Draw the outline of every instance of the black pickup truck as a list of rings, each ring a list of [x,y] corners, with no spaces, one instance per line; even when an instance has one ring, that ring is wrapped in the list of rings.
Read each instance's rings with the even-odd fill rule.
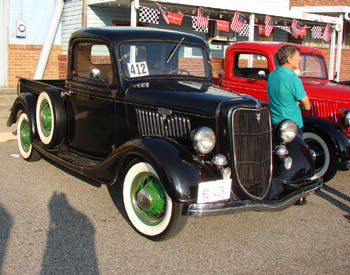
[[[204,40],[196,36],[179,32],[149,28],[113,27],[80,29],[71,36],[66,80],[19,80],[18,96],[13,105],[7,126],[17,122],[18,145],[21,156],[28,161],[37,161],[43,156],[90,180],[109,185],[121,184],[121,197],[128,219],[137,232],[152,240],[163,240],[171,237],[183,227],[187,216],[201,216],[223,214],[249,210],[281,210],[291,205],[302,201],[307,194],[319,190],[322,184],[321,179],[312,179],[314,172],[312,155],[302,139],[298,137],[295,123],[286,119],[275,130],[271,129],[270,111],[267,104],[250,96],[227,92],[214,86],[208,47]]]

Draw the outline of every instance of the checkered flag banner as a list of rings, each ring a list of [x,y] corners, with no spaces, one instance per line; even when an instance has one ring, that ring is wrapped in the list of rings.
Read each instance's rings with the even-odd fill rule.
[[[311,29],[311,34],[313,38],[318,39],[316,38],[321,38],[322,36],[322,27],[320,26],[316,26],[314,25]]]
[[[197,22],[197,16],[191,16],[192,18],[192,30],[196,31],[197,32],[203,32],[208,33],[208,27],[204,28],[202,27],[198,27]]]
[[[141,7],[141,10],[139,16],[139,21],[142,22],[148,23],[159,24],[159,18],[160,12],[158,9],[154,9],[146,7]]]
[[[243,24],[239,33],[240,36],[249,36],[249,24]]]
[[[289,33],[291,33],[291,27],[289,26],[274,26],[280,29]]]

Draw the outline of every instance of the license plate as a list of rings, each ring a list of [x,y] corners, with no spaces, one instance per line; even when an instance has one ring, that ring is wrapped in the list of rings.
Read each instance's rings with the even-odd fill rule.
[[[219,201],[225,200],[229,199],[230,195],[231,187],[231,179],[225,179],[221,180],[205,182],[201,182],[199,185],[198,192],[197,203],[203,203]]]

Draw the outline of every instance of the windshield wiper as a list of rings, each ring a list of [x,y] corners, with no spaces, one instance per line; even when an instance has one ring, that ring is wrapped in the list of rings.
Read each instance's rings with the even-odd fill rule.
[[[183,41],[184,39],[184,37],[181,37],[183,38],[179,41],[175,47],[171,52],[166,62],[167,65],[171,59],[178,48]]]

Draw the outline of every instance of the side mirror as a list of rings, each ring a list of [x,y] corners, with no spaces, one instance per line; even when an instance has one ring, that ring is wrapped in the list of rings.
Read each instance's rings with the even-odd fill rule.
[[[101,80],[101,71],[98,69],[97,68],[93,68],[92,70],[91,68],[90,75],[90,79],[93,80]]]
[[[258,72],[258,76],[262,79],[266,79],[266,75],[265,71],[261,70]]]

